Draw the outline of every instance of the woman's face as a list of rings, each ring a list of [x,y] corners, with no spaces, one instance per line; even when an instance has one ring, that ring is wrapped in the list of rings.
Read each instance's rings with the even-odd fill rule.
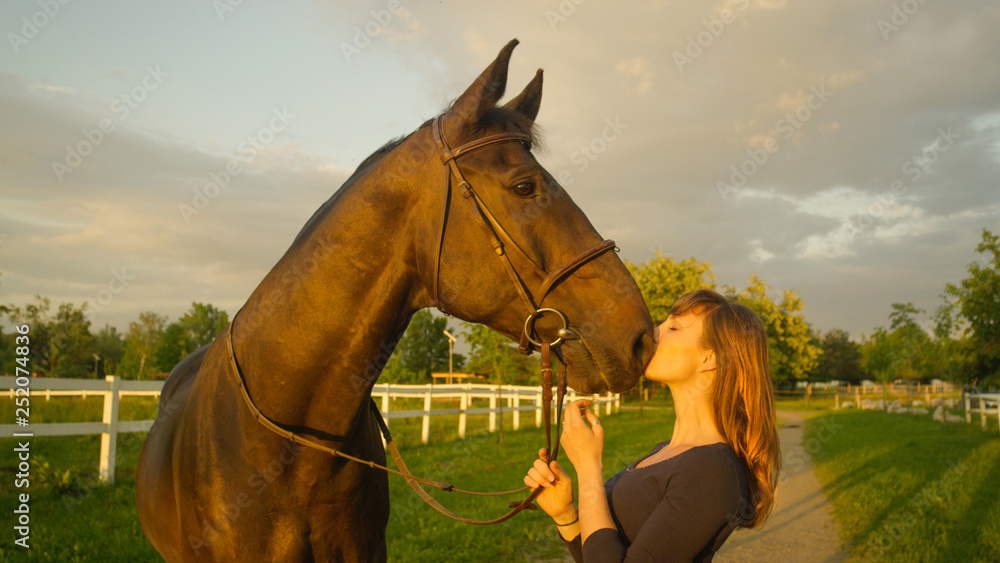
[[[711,352],[702,346],[703,324],[703,316],[692,314],[677,316],[671,316],[654,330],[655,351],[653,357],[647,366],[644,374],[647,379],[668,384],[692,379],[698,372],[702,371]]]

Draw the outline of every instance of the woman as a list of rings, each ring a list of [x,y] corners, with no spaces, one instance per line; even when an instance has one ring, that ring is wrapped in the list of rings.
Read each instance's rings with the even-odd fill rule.
[[[544,487],[537,504],[553,518],[576,561],[647,561],[684,560],[709,561],[736,527],[754,527],[765,520],[773,506],[779,461],[779,453],[765,331],[758,317],[745,306],[731,303],[714,291],[701,290],[682,296],[672,308],[666,321],[655,330],[656,351],[645,371],[646,378],[667,384],[674,400],[676,418],[671,440],[657,444],[648,454],[604,483],[602,475],[603,431],[597,416],[586,408],[588,400],[573,401],[566,410],[561,443],[579,478],[579,509],[574,503],[571,479],[556,461],[546,466],[544,448],[523,481],[531,488]]]

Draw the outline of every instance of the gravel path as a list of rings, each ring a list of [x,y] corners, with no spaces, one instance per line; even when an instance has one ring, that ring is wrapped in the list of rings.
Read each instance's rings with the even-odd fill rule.
[[[778,411],[778,417],[784,421],[778,429],[782,452],[783,468],[779,483],[777,504],[769,519],[759,528],[736,530],[713,559],[720,562],[800,562],[819,563],[844,561],[847,555],[839,545],[839,527],[832,516],[830,506],[814,473],[811,461],[802,444],[802,415],[793,411]]]

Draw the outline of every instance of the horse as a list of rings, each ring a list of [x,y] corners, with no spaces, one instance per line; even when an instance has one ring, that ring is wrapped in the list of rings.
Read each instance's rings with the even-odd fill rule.
[[[634,386],[653,352],[652,322],[635,281],[577,205],[530,153],[542,91],[541,69],[518,96],[501,106],[511,54],[518,41],[514,39],[443,114],[373,153],[313,215],[216,341],[188,355],[171,371],[161,395],[158,415],[143,446],[136,475],[138,514],[146,537],[167,561],[385,561],[389,505],[387,472],[301,446],[264,426],[261,415],[285,431],[374,463],[386,464],[376,410],[369,408],[372,387],[416,310],[435,306],[459,319],[482,324],[514,340],[562,342],[551,351],[569,367],[567,385],[583,393],[622,392]],[[521,302],[540,304],[545,297],[559,315],[544,315]],[[558,280],[543,275],[560,263]],[[452,151],[445,138],[470,149]]]

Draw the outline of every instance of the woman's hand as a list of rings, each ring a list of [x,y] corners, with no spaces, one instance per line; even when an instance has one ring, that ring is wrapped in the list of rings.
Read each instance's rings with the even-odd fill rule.
[[[591,476],[596,469],[597,478],[601,478],[602,468],[602,459],[604,443],[604,431],[596,414],[585,408],[592,403],[587,399],[581,399],[571,403],[565,410],[562,434],[560,441],[568,458],[576,469],[579,477],[583,479],[585,475]]]
[[[538,505],[559,524],[563,520],[568,522],[576,518],[576,511],[573,501],[573,488],[571,478],[563,470],[557,461],[546,464],[547,450],[543,448],[538,451],[540,459],[536,460],[524,479],[524,483],[533,491],[539,486],[543,487],[543,491],[536,497]]]

